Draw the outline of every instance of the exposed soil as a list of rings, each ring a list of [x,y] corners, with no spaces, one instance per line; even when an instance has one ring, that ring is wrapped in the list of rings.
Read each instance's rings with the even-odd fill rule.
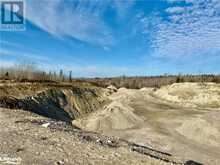
[[[183,160],[188,159],[192,159],[205,164],[214,165],[220,164],[220,120],[219,122],[220,112],[219,104],[220,100],[220,87],[218,84],[210,83],[205,84],[191,83],[185,83],[181,84],[174,84],[170,86],[166,86],[159,89],[148,88],[144,88],[140,90],[121,88],[109,97],[114,102],[109,105],[113,110],[109,111],[109,107],[105,107],[103,111],[98,111],[87,116],[73,121],[73,124],[85,130],[101,132],[107,135],[114,135],[134,142],[140,144],[151,146],[154,148],[171,153]],[[124,109],[130,111],[123,115]],[[120,115],[116,114],[114,110],[120,111]],[[114,103],[121,106],[110,106]],[[122,121],[118,124],[117,120]]]
[[[20,84],[2,85],[2,88],[0,88],[0,107],[15,109],[21,109],[29,111],[48,117],[68,122],[70,122],[76,118],[81,117],[87,114],[97,110],[104,106],[108,102],[108,98],[103,96],[104,92],[104,89],[91,86],[86,86],[64,85],[66,84],[58,85],[57,83],[55,87],[53,83],[50,87],[48,84],[33,84],[27,83],[29,84]]]
[[[0,108],[0,128],[0,139],[2,143],[0,145],[0,162],[14,161],[18,164],[156,164],[182,164],[190,159],[209,165],[216,165],[220,164],[220,124],[219,120],[220,114],[220,85],[212,83],[186,83],[174,84],[170,86],[164,86],[159,89],[153,88],[143,88],[139,90],[122,88],[118,89],[112,86],[105,89],[88,85],[56,84],[23,84],[0,84]],[[17,110],[15,109],[22,109],[26,111]]]
[[[55,164],[76,165],[78,164],[83,165],[104,165],[102,164],[110,165],[114,164],[121,165],[135,164],[142,165],[163,165],[176,163],[177,165],[182,163],[172,158],[171,155],[127,142],[116,137],[109,137],[102,135],[83,131],[73,127],[65,122],[62,122],[36,115],[36,114],[19,110],[4,109],[0,108],[0,164],[17,164],[28,165],[33,164],[40,165],[38,164],[47,165]]]

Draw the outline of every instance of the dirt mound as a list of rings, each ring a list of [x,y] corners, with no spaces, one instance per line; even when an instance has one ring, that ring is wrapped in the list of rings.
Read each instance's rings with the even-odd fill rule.
[[[154,95],[164,100],[166,100],[175,103],[181,104],[182,106],[201,107],[219,108],[220,106],[220,84],[210,83],[176,83],[171,85],[162,87],[155,92],[154,91]]]
[[[188,138],[197,142],[198,143],[205,144],[213,146],[220,147],[220,130],[219,130],[210,123],[204,119],[198,118],[194,118],[184,121],[184,122],[177,130],[179,133]]]
[[[104,132],[110,130],[117,130],[128,129],[136,127],[138,125],[143,122],[143,119],[134,114],[132,108],[119,102],[115,101],[113,101],[113,102],[104,108],[104,110],[98,111],[94,113],[83,119],[81,119],[73,121],[73,124],[83,129],[91,131],[95,131]]]
[[[124,88],[119,88],[117,92],[112,94],[112,95],[109,96],[110,99],[114,101],[117,101],[123,103],[123,105],[127,105],[132,99],[136,97],[136,90]]]
[[[117,92],[117,88],[115,86],[111,85],[106,88],[114,92]]]
[[[116,92],[118,91],[116,90],[118,90],[115,86],[111,85],[109,86],[104,90],[105,92],[104,91],[104,96],[108,97],[109,96]]]

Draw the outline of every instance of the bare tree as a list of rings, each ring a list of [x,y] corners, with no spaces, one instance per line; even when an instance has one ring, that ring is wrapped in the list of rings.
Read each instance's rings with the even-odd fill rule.
[[[69,82],[72,82],[72,71],[70,71],[69,74]]]
[[[63,81],[64,80],[64,76],[63,71],[64,70],[60,69],[59,78],[60,81]]]

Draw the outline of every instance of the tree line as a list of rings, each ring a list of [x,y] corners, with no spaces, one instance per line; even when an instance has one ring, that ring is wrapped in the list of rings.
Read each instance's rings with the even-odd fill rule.
[[[139,76],[129,77],[123,76],[111,78],[101,78],[83,79],[83,80],[94,84],[98,86],[105,87],[112,85],[116,86],[117,88],[124,87],[134,89],[139,89],[145,87],[159,87],[165,85],[169,85],[174,83],[191,82],[202,82],[200,83],[209,82],[220,83],[220,75],[208,74],[192,75],[188,74],[184,75],[182,74],[178,74],[180,75],[171,75],[151,76]]]
[[[48,71],[48,72],[40,70],[35,63],[21,63],[11,67],[1,67],[0,70],[0,79],[3,80],[12,80],[20,82],[27,81],[33,81],[50,82],[48,81],[70,82],[73,80],[72,75],[72,71],[71,71],[64,73],[65,72],[61,69],[58,71]]]
[[[78,81],[79,82],[86,82],[91,83],[97,86],[106,87],[110,85],[114,85],[118,88],[123,87],[129,88],[138,89],[145,87],[159,87],[163,85],[167,85],[175,83],[188,82],[211,82],[220,83],[220,75],[208,74],[192,75],[188,74],[184,75],[183,74],[175,75],[169,75],[167,74],[159,76],[136,76],[130,77],[122,76],[110,78],[73,78],[72,71],[65,72],[61,69],[58,71],[50,71],[46,72],[39,69],[36,64],[32,63],[21,63],[14,66],[5,68],[6,67],[0,67],[0,80],[11,80],[21,82],[72,82],[74,79],[74,82]]]

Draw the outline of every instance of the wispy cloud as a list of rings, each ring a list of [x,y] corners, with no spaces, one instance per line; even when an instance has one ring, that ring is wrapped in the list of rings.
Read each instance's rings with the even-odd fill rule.
[[[6,68],[10,67],[15,66],[15,62],[14,61],[4,60],[0,60],[0,67],[2,68]]]
[[[1,48],[0,51],[0,56],[10,56],[18,58],[23,59],[34,61],[49,61],[50,59],[48,57],[32,53],[25,52],[21,51],[14,50],[3,48]]]
[[[170,14],[175,14],[184,12],[184,7],[180,7],[176,6],[178,7],[170,7],[166,9],[166,13],[167,12]]]
[[[168,3],[172,3],[184,1],[185,0],[167,0]]]
[[[0,47],[2,47],[6,45],[7,46],[17,47],[21,47],[24,46],[18,43],[12,42],[5,40],[0,40]]]
[[[133,6],[135,1],[133,0],[125,0],[127,1],[119,0],[113,0],[114,7],[116,8],[117,13],[120,19],[121,18],[122,18],[127,15],[127,13],[132,6]]]
[[[181,0],[169,0],[167,1],[172,2],[172,6],[168,8],[164,11],[168,13],[168,18],[164,19],[164,18],[157,15],[151,20],[157,23],[150,23],[153,25],[154,31],[152,31],[152,47],[154,51],[154,56],[161,57],[179,57],[197,55],[218,55],[220,52],[220,1],[216,0],[206,1],[208,0],[182,0],[180,1],[185,2],[185,6],[177,2]],[[149,20],[146,20],[146,24],[149,24]]]
[[[71,37],[79,40],[85,42],[92,44],[103,46],[109,46],[113,45],[115,40],[114,37],[113,30],[107,25],[103,19],[103,13],[107,7],[111,6],[117,11],[120,16],[124,15],[132,3],[122,3],[122,1],[110,0],[103,1],[101,0],[71,0],[67,1],[63,0],[54,0],[49,1],[43,0],[39,1],[33,0],[27,0],[27,13],[26,15],[27,19],[45,31],[57,37]]]
[[[113,43],[113,39],[111,29],[106,26],[104,22],[100,18],[100,13],[102,9],[101,7],[102,3],[97,1],[98,2],[90,3],[93,1],[69,1],[59,0],[47,1],[43,0],[39,1],[31,0],[27,2],[27,18],[33,23],[45,31],[57,37],[72,37],[79,40],[95,44],[102,45],[110,45]]]

